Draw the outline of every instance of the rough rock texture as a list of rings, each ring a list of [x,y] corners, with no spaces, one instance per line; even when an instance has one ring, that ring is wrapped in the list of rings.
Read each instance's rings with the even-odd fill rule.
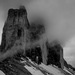
[[[33,48],[29,50],[26,50],[26,56],[30,58],[30,59],[38,64],[41,64],[42,60],[42,53],[40,47],[35,47],[33,50]]]
[[[1,50],[4,52],[12,47],[16,41],[19,41],[20,42],[20,46],[24,40],[25,42],[25,39],[24,38],[26,34],[25,33],[27,29],[29,26],[27,17],[27,13],[25,8],[19,8],[21,9],[17,9],[13,10],[15,9],[10,9],[8,12],[8,16],[3,29],[2,40],[1,46]],[[19,43],[18,42],[18,44],[19,44]]]
[[[58,42],[55,41],[50,44],[47,42],[48,55],[48,63],[46,64],[50,65],[48,64],[53,64],[59,67],[64,68],[64,62],[63,53],[63,49]]]
[[[12,59],[7,59],[9,60],[6,60],[0,63],[0,70],[1,70],[7,75],[32,75],[25,67],[24,69],[24,64],[22,64],[19,62]]]

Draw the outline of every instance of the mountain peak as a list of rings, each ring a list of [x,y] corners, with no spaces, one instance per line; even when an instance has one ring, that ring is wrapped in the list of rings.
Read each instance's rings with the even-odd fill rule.
[[[20,17],[28,14],[27,13],[25,6],[24,8],[24,6],[20,6],[20,8],[18,9],[11,9],[13,8],[9,9],[8,13],[8,17],[11,17],[9,18],[14,17]]]
[[[0,70],[1,70],[7,74],[8,75],[12,75],[10,74],[16,75],[14,74],[18,73],[18,75],[32,75],[32,69],[31,71],[29,70],[33,67],[30,66],[32,66],[43,73],[43,75],[45,74],[46,75],[53,75],[53,74],[55,75],[55,73],[53,73],[53,69],[55,69],[55,66],[62,70],[63,73],[64,71],[64,65],[65,67],[64,62],[63,53],[63,49],[60,44],[56,41],[55,41],[50,44],[47,39],[46,40],[44,36],[43,36],[45,33],[45,28],[43,24],[31,24],[30,26],[27,16],[27,12],[25,7],[21,5],[19,9],[9,9],[8,12],[8,16],[5,23],[3,30],[2,36],[2,40],[0,48]],[[43,69],[42,69],[38,66],[42,64],[43,65],[42,67]],[[67,73],[68,74],[62,73],[65,75],[71,75]],[[57,75],[59,75],[56,70],[58,69],[55,70]],[[46,70],[45,70],[47,67],[48,69]],[[38,75],[42,75],[40,74],[42,73],[38,74]],[[29,60],[30,58],[31,62]],[[53,66],[50,65],[55,65]],[[50,69],[50,71],[48,70],[49,69]],[[59,71],[61,72],[60,69]],[[33,75],[35,75],[34,73]],[[22,62],[24,63],[21,63]],[[44,66],[46,67],[43,67]],[[37,72],[36,73],[37,75]]]

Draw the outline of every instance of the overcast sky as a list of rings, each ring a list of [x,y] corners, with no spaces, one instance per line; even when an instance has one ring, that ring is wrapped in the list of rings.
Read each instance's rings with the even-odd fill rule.
[[[69,63],[73,65],[74,67],[75,65],[75,0],[0,0],[0,38],[1,40],[2,29],[7,16],[7,12],[9,8],[19,8],[20,5],[24,5],[26,7],[28,14],[28,18],[30,22],[34,21],[34,19],[36,19],[40,17],[44,20],[45,25],[47,28],[47,32],[50,39],[50,40],[54,39],[58,39],[62,44],[64,47],[64,57],[68,62]]]

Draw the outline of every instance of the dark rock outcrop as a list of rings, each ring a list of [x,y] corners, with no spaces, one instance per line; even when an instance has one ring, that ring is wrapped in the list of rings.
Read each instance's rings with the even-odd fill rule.
[[[21,8],[19,9],[9,9],[8,14],[8,16],[3,29],[2,39],[1,46],[1,50],[3,51],[4,49],[4,52],[13,46],[16,40],[18,40],[18,39],[22,41],[23,39],[20,38],[25,36],[25,29],[26,31],[29,27],[29,23],[27,17],[27,13],[25,8]]]
[[[57,41],[55,41],[50,44],[47,42],[48,55],[48,63],[46,64],[50,65],[48,64],[53,64],[61,68],[64,68],[64,62],[63,53],[63,49]]]
[[[41,64],[42,62],[42,53],[40,47],[35,47],[33,50],[33,48],[29,50],[26,50],[26,56],[30,58],[30,59],[38,64]]]

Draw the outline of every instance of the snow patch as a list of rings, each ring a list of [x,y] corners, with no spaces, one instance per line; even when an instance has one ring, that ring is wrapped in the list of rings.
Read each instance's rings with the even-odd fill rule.
[[[0,71],[0,75],[5,75],[1,70]]]
[[[54,74],[55,75],[65,75],[63,74],[57,69],[52,66],[51,65],[47,66],[42,63],[42,64],[38,66],[45,68],[43,69],[45,69],[50,73]]]
[[[37,68],[31,67],[30,67],[26,65],[27,66],[23,66],[33,75],[44,75],[41,71],[36,69]]]
[[[72,73],[68,71],[66,67],[64,67],[64,70],[70,74],[73,75]]]

